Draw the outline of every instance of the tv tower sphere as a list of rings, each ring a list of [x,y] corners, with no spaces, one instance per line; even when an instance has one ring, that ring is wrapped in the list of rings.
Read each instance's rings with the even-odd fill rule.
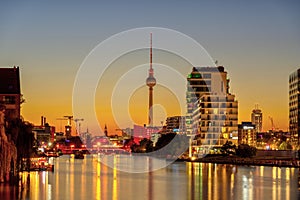
[[[146,83],[148,87],[154,87],[156,84],[156,79],[152,76],[151,75],[146,79]]]

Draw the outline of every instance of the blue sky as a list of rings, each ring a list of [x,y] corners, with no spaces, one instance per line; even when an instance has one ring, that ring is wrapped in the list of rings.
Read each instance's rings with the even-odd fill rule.
[[[178,1],[171,1],[37,1],[14,1],[0,2],[0,66],[4,67],[17,65],[21,66],[22,91],[27,102],[23,106],[22,113],[25,119],[39,124],[40,115],[46,115],[51,124],[57,123],[56,118],[72,112],[72,89],[76,73],[85,56],[99,43],[112,35],[132,28],[154,26],[173,29],[181,32],[193,38],[201,44],[220,65],[224,65],[231,80],[231,89],[239,102],[239,121],[245,121],[250,120],[250,113],[256,103],[263,110],[265,130],[271,127],[267,116],[272,116],[276,125],[280,128],[286,130],[288,123],[288,76],[300,66],[300,1]]]

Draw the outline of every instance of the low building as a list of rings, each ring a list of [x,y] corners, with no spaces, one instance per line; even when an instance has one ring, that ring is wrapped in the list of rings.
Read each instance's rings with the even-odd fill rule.
[[[170,133],[176,133],[181,134],[186,133],[186,120],[185,116],[170,116],[172,117],[167,117],[166,122],[166,131]]]
[[[41,145],[48,146],[50,142],[50,146],[56,139],[55,135],[55,128],[54,126],[50,126],[46,121],[46,118],[42,116],[41,119],[41,124],[39,125],[34,126],[32,131],[33,131],[35,138],[39,143]]]
[[[251,146],[256,147],[257,135],[255,125],[250,122],[242,122],[242,123],[238,125],[238,144],[247,144]]]

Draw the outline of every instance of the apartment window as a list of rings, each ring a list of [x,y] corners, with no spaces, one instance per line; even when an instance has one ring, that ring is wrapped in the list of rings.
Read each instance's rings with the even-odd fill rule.
[[[211,74],[203,74],[203,78],[206,78],[204,79],[208,78],[207,79],[210,78],[211,78]]]

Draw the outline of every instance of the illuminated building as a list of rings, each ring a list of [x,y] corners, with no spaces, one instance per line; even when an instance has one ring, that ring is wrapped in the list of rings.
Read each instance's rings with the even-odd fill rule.
[[[12,68],[0,68],[0,104],[5,106],[5,117],[6,121],[9,121],[13,119],[20,118],[20,109],[21,99],[20,86],[19,67],[14,67]]]
[[[150,139],[152,134],[159,132],[160,128],[158,127],[146,127],[146,125],[142,126],[138,125],[134,125],[133,130],[133,137],[135,141],[138,141],[145,138]]]
[[[227,142],[225,141],[230,141],[237,145],[238,134],[237,136],[238,116],[238,103],[235,99],[235,96],[231,94],[227,94],[225,97],[212,94],[208,94],[206,95],[202,95],[197,103],[198,105],[194,111],[192,115],[193,125],[193,133],[196,135],[197,145],[208,146],[221,146]]]
[[[87,128],[86,132],[80,133],[80,137],[84,145],[85,143],[86,147],[90,148],[91,146],[92,148],[91,142],[92,136],[89,132]]]
[[[186,128],[185,123],[186,119],[185,116],[170,116],[172,117],[167,117],[166,122],[166,131],[170,133],[174,133],[173,132],[181,134],[186,132]]]
[[[35,134],[35,138],[41,145],[42,143],[48,145],[49,142],[53,143],[55,140],[55,128],[54,126],[50,126],[46,121],[46,118],[42,116],[41,119],[41,124],[38,126],[34,126],[32,132],[33,130],[34,136]]]
[[[300,69],[299,69],[291,74],[290,73],[289,80],[289,128],[291,136],[292,144],[297,145],[300,143],[300,136],[299,132],[300,128],[300,113],[299,115],[300,109],[299,111],[300,105]]]
[[[257,133],[256,130],[255,125],[250,122],[242,122],[242,124],[239,124],[238,127],[238,144],[247,144],[251,146],[256,147],[256,138],[257,140],[256,133]]]
[[[217,67],[194,67],[192,71],[188,76],[187,101],[187,132],[190,134],[195,135],[195,139],[193,142],[194,147],[204,148],[208,149],[212,146],[221,146],[228,141],[232,141],[233,143],[237,143],[238,102],[235,100],[235,96],[229,92],[229,79],[227,79],[227,73],[222,66]]]
[[[262,112],[259,108],[258,110],[258,104],[257,106],[256,104],[255,109],[252,110],[251,117],[251,121],[253,125],[254,123],[256,130],[257,134],[258,133],[262,132]]]
[[[147,79],[146,78],[146,83],[149,88],[149,100],[148,117],[148,126],[152,127],[153,125],[153,107],[152,109],[153,103],[153,88],[156,84],[156,79],[154,77],[154,71],[152,67],[152,32],[150,35],[150,64],[149,75]]]

